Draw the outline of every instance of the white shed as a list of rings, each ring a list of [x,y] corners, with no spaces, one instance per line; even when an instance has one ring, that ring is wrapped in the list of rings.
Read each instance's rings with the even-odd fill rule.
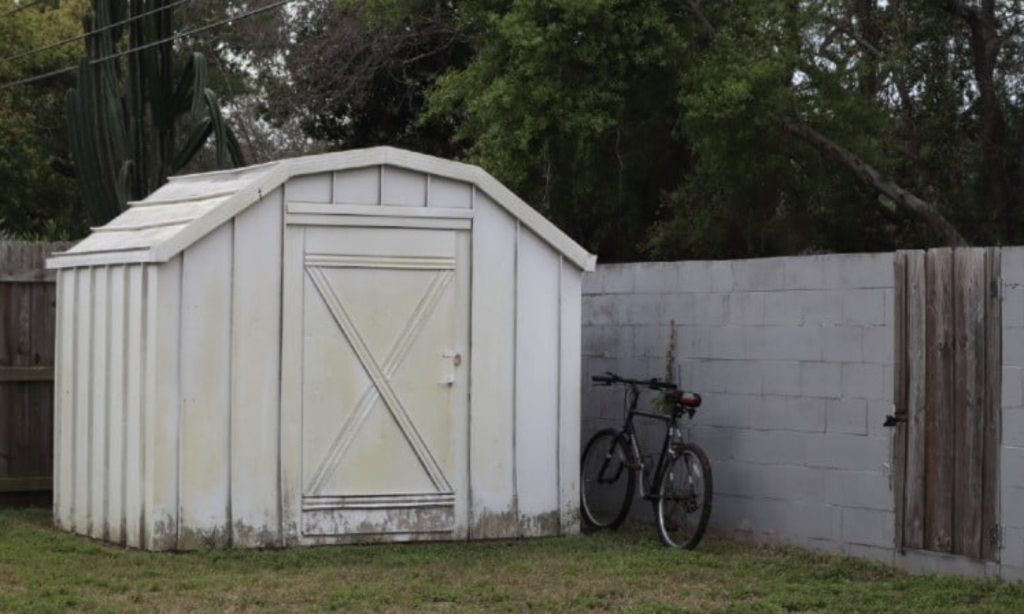
[[[104,540],[154,550],[214,547],[270,547],[374,541],[469,539],[556,535],[577,531],[580,400],[581,275],[596,259],[480,168],[384,147],[287,160],[230,171],[177,177],[47,265],[58,270],[54,504],[56,524],[66,530]]]

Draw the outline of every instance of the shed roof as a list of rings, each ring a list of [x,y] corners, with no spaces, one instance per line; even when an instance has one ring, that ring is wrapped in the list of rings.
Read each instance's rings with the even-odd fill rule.
[[[50,269],[93,265],[168,261],[293,177],[304,175],[384,165],[397,167],[462,181],[475,186],[550,245],[583,270],[593,270],[597,259],[480,167],[390,147],[376,147],[290,159],[237,169],[173,177],[164,185],[143,200],[129,203],[128,209],[103,227],[94,228],[92,234],[67,251],[56,254],[46,263]]]

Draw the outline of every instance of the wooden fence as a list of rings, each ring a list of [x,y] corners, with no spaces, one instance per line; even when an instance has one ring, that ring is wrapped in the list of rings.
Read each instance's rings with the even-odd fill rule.
[[[52,485],[53,433],[53,388],[56,284],[54,275],[45,269],[45,260],[51,252],[65,250],[70,243],[35,243],[12,241],[0,241],[0,505],[48,498]]]
[[[902,549],[927,550],[985,560],[997,560],[999,543],[999,521],[998,517],[1001,363],[1000,249],[996,248],[963,248],[897,252],[896,257],[896,352],[895,406],[898,420],[894,443],[897,545]]]

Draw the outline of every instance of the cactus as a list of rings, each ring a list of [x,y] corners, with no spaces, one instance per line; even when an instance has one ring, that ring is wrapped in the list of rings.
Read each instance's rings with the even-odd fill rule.
[[[173,43],[172,10],[167,0],[92,0],[93,11],[82,21],[86,37],[86,56],[80,60],[77,89],[69,90],[67,103],[70,141],[85,212],[92,225],[104,224],[125,209],[129,201],[140,200],[167,181],[168,176],[185,166],[213,135],[218,168],[245,165],[238,140],[224,121],[216,94],[207,86],[206,60],[202,54],[196,52],[176,61]],[[186,114],[194,119],[192,131],[179,147],[177,136],[177,125]],[[122,57],[106,59],[124,49],[138,49]],[[127,25],[113,25],[128,19]]]

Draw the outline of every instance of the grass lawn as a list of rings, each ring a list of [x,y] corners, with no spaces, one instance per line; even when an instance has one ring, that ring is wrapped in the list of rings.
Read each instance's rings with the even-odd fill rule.
[[[840,613],[1024,613],[1024,585],[994,581],[974,581],[951,577],[913,577],[881,565],[787,548],[751,546],[707,538],[696,552],[669,551],[660,546],[652,529],[644,527],[577,537],[522,541],[388,546],[355,546],[269,551],[209,551],[186,554],[145,553],[114,548],[51,530],[49,510],[0,510],[0,612],[32,614],[75,612],[303,612],[623,612],[665,614],[680,612],[741,613],[835,612]]]

